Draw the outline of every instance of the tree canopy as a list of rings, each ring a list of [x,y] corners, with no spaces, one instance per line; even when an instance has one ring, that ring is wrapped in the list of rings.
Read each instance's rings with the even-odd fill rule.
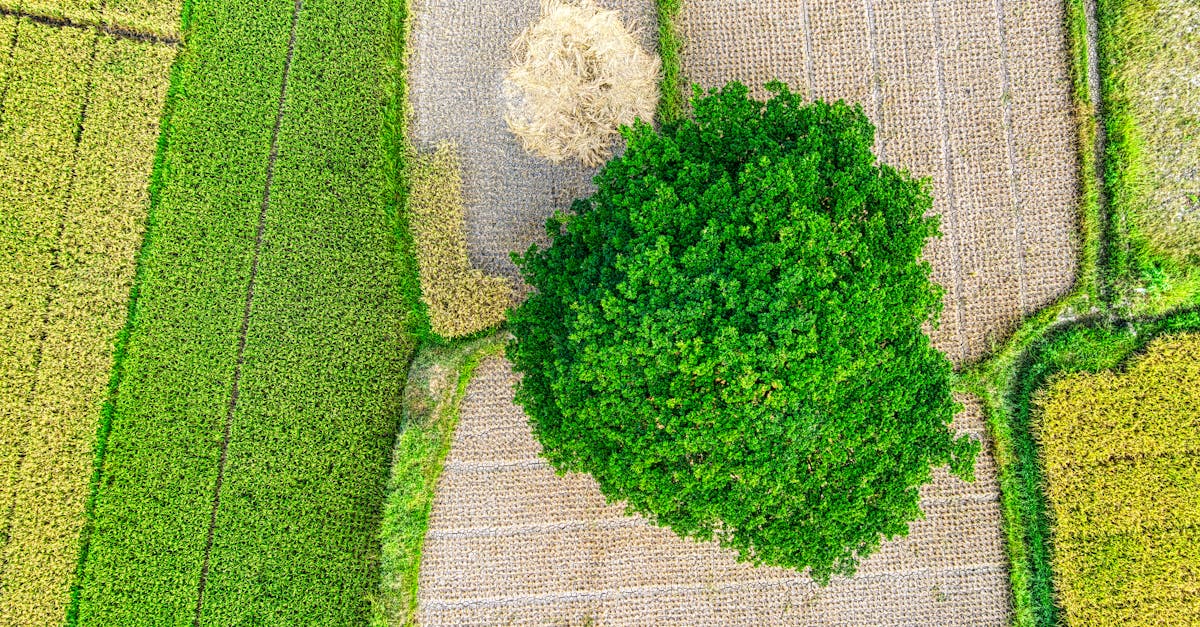
[[[954,474],[970,479],[978,443],[949,428],[958,407],[950,394],[951,363],[932,346],[922,327],[937,320],[942,296],[920,255],[927,239],[939,234],[928,184],[878,161],[871,151],[875,130],[860,107],[818,101],[807,104],[781,84],[768,85],[774,95],[765,104],[750,97],[745,86],[735,83],[693,99],[694,116],[656,129],[642,122],[626,130],[627,149],[599,172],[596,193],[546,223],[551,245],[515,257],[525,280],[537,290],[510,315],[509,359],[523,376],[516,392],[548,459],[557,470],[591,473],[607,497],[684,536],[717,540],[754,563],[805,569],[824,584],[832,574],[852,574],[859,559],[877,549],[882,539],[906,534],[909,522],[920,518],[918,487],[931,479],[931,468],[949,464]]]

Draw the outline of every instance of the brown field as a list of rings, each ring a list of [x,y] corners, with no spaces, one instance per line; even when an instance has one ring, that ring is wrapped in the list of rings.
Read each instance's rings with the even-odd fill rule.
[[[0,182],[0,280],[0,514],[5,541],[0,551],[0,625],[43,625],[61,623],[75,567],[93,463],[92,447],[112,365],[114,339],[125,318],[134,259],[145,219],[148,182],[173,48],[154,43],[114,37],[88,29],[50,26],[0,17],[0,37],[16,44],[0,69]]]
[[[418,622],[425,626],[459,624],[550,625],[692,624],[737,625],[821,624],[826,625],[1002,625],[1008,618],[1007,562],[1003,552],[995,465],[986,446],[977,468],[978,482],[967,485],[940,469],[922,492],[926,520],[913,523],[909,537],[892,542],[863,563],[857,576],[820,588],[807,577],[786,569],[753,567],[735,562],[734,554],[713,544],[684,540],[637,517],[624,516],[622,507],[607,505],[591,477],[579,474],[557,476],[540,458],[523,411],[512,403],[513,373],[505,360],[496,357],[482,363],[469,387],[433,505],[421,563]],[[978,404],[966,398],[968,408],[958,419],[958,428],[981,436],[983,429]]]
[[[751,3],[728,0],[684,0],[680,23],[685,78],[708,88],[736,79],[753,86],[761,97],[764,82],[779,79],[811,97],[859,102],[878,128],[876,152],[882,160],[932,180],[936,212],[942,216],[943,237],[926,248],[935,279],[947,289],[941,326],[932,333],[936,345],[959,364],[981,358],[1025,317],[1063,295],[1073,285],[1078,247],[1076,166],[1062,4],[1052,0],[768,0]]]

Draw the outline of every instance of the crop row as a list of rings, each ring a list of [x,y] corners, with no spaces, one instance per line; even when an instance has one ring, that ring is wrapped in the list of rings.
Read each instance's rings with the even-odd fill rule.
[[[4,207],[0,237],[0,345],[0,461],[4,483],[0,487],[0,524],[6,532],[0,563],[0,626],[61,623],[76,565],[85,504],[93,468],[92,446],[112,364],[112,344],[122,323],[147,204],[147,185],[173,48],[154,44],[6,18],[0,20],[0,39],[17,42],[7,67],[0,67],[4,117],[0,133],[0,206]]]
[[[1054,515],[1055,578],[1068,625],[1137,623],[1151,618],[1157,624],[1190,624],[1200,619],[1200,599],[1192,593],[1200,583],[1200,525],[1200,421],[1200,335],[1192,334],[1157,339],[1124,370],[1075,374],[1057,379],[1039,399],[1039,433],[1046,478],[1046,495]]]
[[[378,583],[378,520],[405,367],[412,348],[396,253],[396,219],[380,133],[388,106],[386,57],[392,53],[387,1],[310,0],[295,3],[198,0],[191,5],[188,45],[177,63],[172,84],[174,107],[161,156],[162,183],[151,213],[112,418],[75,621],[85,625],[216,624],[358,624],[367,620],[367,597]]]
[[[102,26],[124,32],[162,38],[175,39],[180,35],[181,0],[0,0],[0,11],[36,16],[56,21],[62,21],[81,26]]]

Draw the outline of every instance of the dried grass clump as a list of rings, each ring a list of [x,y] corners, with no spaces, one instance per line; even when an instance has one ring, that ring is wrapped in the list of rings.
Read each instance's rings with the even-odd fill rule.
[[[460,165],[457,155],[450,145],[442,145],[431,155],[417,156],[411,167],[411,189],[409,199],[409,220],[415,244],[422,298],[427,308],[433,332],[447,338],[462,337],[501,324],[512,299],[512,286],[508,279],[489,275],[471,267],[467,255],[464,228],[464,209]]]
[[[507,76],[505,87],[509,97],[508,126],[528,151],[557,163],[575,158],[588,167],[598,165],[611,156],[613,143],[619,136],[619,126],[632,124],[636,119],[652,120],[659,97],[660,59],[641,48],[637,40],[624,26],[617,12],[598,8],[592,0],[583,0],[578,4],[569,4],[559,0],[542,0],[542,19],[522,33],[512,44],[514,64]]]

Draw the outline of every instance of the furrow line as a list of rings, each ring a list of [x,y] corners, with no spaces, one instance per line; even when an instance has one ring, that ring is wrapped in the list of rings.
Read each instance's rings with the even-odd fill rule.
[[[1033,314],[1028,309],[1026,286],[1027,279],[1025,253],[1025,232],[1018,178],[1014,142],[1011,83],[1009,69],[1006,26],[1004,20],[1003,0],[995,0],[999,49],[1000,53],[1001,97],[1001,107],[1005,132],[1007,156],[1010,201],[1014,216],[1017,239],[1017,264],[1019,305],[1022,315]]]
[[[882,77],[881,73],[878,50],[878,36],[873,4],[875,0],[863,0],[864,4],[867,24],[867,37],[872,67],[872,92],[874,108],[874,123],[877,130],[876,135],[878,150],[878,157],[881,162],[886,162],[886,135],[882,130],[883,122],[881,84]]]
[[[238,400],[240,379],[245,359],[245,350],[259,262],[275,164],[278,154],[278,138],[283,116],[289,76],[294,55],[299,15],[302,7],[302,0],[295,0],[287,53],[283,70],[280,94],[271,139],[263,197],[258,218],[254,253],[252,259],[243,315],[238,337],[238,351],[232,380],[230,397],[222,440],[215,484],[212,509],[198,587],[194,626],[199,627],[210,563],[221,492],[228,455],[228,448],[231,438],[232,424]]]
[[[805,42],[805,64],[806,76],[808,83],[808,96],[809,100],[813,100],[817,98],[815,83],[815,74],[813,60],[812,37],[812,32],[811,23],[809,17],[808,0],[801,0],[801,17],[803,25]]]
[[[961,264],[961,246],[959,234],[958,213],[953,170],[953,156],[950,145],[950,138],[943,52],[943,46],[940,19],[937,8],[937,0],[931,0],[930,4],[933,29],[939,108],[939,121],[944,159],[944,166],[947,183],[947,195],[948,217],[952,223],[947,230],[953,235],[953,270],[956,296],[955,301],[956,330],[959,346],[959,363],[966,362],[966,347],[963,326],[965,318]]]
[[[9,84],[7,73],[5,76],[0,76],[0,81],[3,81],[0,85],[0,129],[3,129],[4,116]],[[20,21],[19,18],[14,25],[11,39],[7,55],[8,57],[5,67],[9,67],[15,55],[18,43],[18,36]]]
[[[82,135],[93,88],[93,74],[99,41],[99,34],[94,34],[92,40],[91,51],[87,69],[88,78],[84,91],[74,136],[71,160],[71,171],[68,176],[62,209],[60,213],[50,254],[49,273],[51,277],[43,304],[40,329],[34,352],[32,370],[33,376],[25,402],[26,407],[32,409],[36,399],[38,376],[43,361],[50,320],[50,313],[59,285],[53,278],[61,264],[62,240],[65,232],[76,179],[76,169],[80,158]],[[15,484],[2,523],[3,531],[0,535],[0,548],[7,546],[12,534],[12,519],[14,515],[19,491]],[[14,475],[19,481],[27,454],[28,442],[22,438],[15,465]],[[0,576],[7,571],[7,557],[0,557]]]
[[[19,19],[27,19],[33,22],[47,26],[99,31],[115,37],[153,43],[170,46],[177,46],[180,42],[180,38],[152,34],[112,25],[97,23],[79,22],[66,18],[27,13],[0,7],[0,16],[13,17]],[[14,41],[16,36],[14,31]]]

